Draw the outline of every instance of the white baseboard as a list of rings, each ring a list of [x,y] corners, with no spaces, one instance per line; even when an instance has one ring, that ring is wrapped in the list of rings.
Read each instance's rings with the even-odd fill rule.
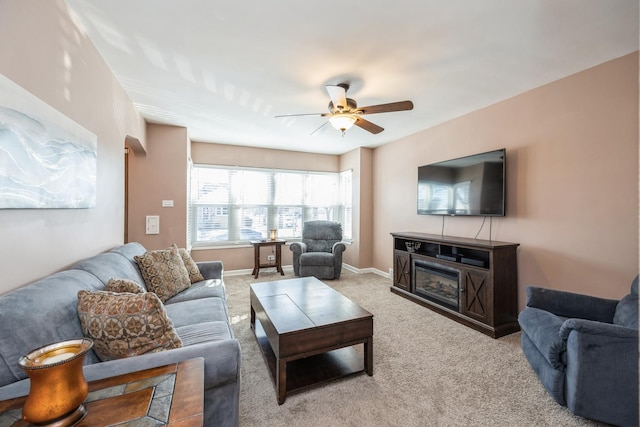
[[[387,278],[391,277],[389,273],[386,273],[378,269],[372,267],[360,269],[347,264],[343,264],[344,269],[357,274],[361,274],[372,273]],[[238,270],[225,270],[224,273],[225,276],[234,276],[250,274],[252,273],[253,269],[242,269]],[[285,272],[292,272],[294,266],[290,265],[281,266]]]
[[[373,273],[386,278],[390,278],[391,276],[389,274],[382,271],[378,269],[371,267],[359,269],[347,264],[343,264],[343,268],[352,272],[359,274]]]
[[[250,274],[252,273],[253,269],[243,269],[241,270],[224,270],[224,276],[234,276]]]
[[[224,273],[225,276],[234,276],[250,274],[253,272],[253,269],[242,269],[238,270],[225,270]],[[291,265],[284,265],[286,266],[282,266],[283,271],[288,272],[292,272],[293,270],[293,266]]]

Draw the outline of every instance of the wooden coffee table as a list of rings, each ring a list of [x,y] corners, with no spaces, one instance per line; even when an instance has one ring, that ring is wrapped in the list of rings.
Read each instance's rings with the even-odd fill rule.
[[[194,358],[186,361],[89,382],[89,394],[84,404],[88,414],[75,426],[80,427],[103,427],[117,424],[182,427],[203,426],[204,394],[204,358]],[[32,426],[21,419],[21,411],[27,396],[0,402],[0,425],[9,425],[13,427]]]
[[[250,285],[251,324],[275,383],[278,403],[284,404],[288,392],[362,371],[373,376],[373,315],[314,277],[301,278],[259,283]],[[363,356],[353,347],[363,343]]]

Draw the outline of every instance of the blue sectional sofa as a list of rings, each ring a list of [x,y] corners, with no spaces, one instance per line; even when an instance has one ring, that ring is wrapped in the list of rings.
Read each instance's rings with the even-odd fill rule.
[[[196,357],[204,357],[204,401],[206,426],[238,426],[241,351],[239,343],[234,337],[229,320],[223,279],[223,266],[220,261],[196,263],[205,280],[194,284],[163,303],[183,346],[179,348],[120,359],[101,362],[92,350],[85,358],[84,373],[88,381],[177,362]],[[83,333],[77,311],[77,294],[79,290],[102,290],[111,278],[131,279],[144,286],[144,280],[133,257],[145,254],[146,250],[140,243],[130,243],[115,248],[110,251],[79,262],[72,267],[0,296],[0,396],[1,400],[28,394],[29,382],[25,373],[18,365],[18,359],[32,350],[51,343],[82,337]]]

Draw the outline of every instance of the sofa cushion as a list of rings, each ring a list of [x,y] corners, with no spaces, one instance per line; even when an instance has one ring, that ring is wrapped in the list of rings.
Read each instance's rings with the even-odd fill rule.
[[[171,320],[158,296],[153,293],[144,293],[136,294],[101,291],[91,292],[82,290],[78,292],[78,313],[84,335],[94,340],[94,350],[102,361],[121,358],[153,352],[182,347],[182,343],[174,328]]]
[[[171,245],[178,250],[189,276],[190,281],[192,284],[204,280],[204,278],[199,269],[197,265],[190,255],[188,251],[184,248],[177,248],[177,245]]]
[[[631,328],[638,329],[638,323],[639,319],[638,312],[638,294],[628,294],[619,301],[616,308],[613,320],[614,324]]]
[[[119,246],[118,246],[110,250],[109,253],[114,253],[118,254],[122,256],[126,259],[133,265],[137,267],[137,264],[133,258],[137,255],[142,255],[146,252],[146,248],[141,244],[137,242],[132,242]]]
[[[26,373],[17,365],[20,357],[39,347],[56,342],[72,339],[81,338],[83,334],[76,310],[77,304],[76,294],[80,290],[101,290],[104,284],[93,275],[81,270],[66,270],[46,277],[24,287],[12,291],[0,297],[0,387],[27,377]],[[98,361],[94,352],[90,351],[84,359],[88,364]]]
[[[188,272],[176,247],[168,249],[149,251],[142,255],[134,257],[139,267],[145,282],[148,291],[156,293],[162,302],[163,302],[187,288],[191,285]]]
[[[184,346],[188,346],[211,341],[220,340],[232,339],[233,337],[229,323],[225,321],[215,321],[189,325],[176,328],[176,330],[182,341]]]
[[[613,318],[618,300],[601,298],[587,295],[570,292],[531,286],[526,286],[526,307],[534,307],[546,311],[565,318],[577,318],[603,322],[612,323]]]
[[[341,224],[333,221],[318,220],[304,222],[302,240],[307,245],[307,252],[332,252],[333,246],[336,243],[342,241],[342,228]]]
[[[132,280],[126,279],[115,279],[111,278],[107,283],[105,287],[105,291],[120,293],[132,293],[136,294],[145,292],[142,286],[136,282]]]
[[[189,325],[218,321],[229,322],[228,314],[225,299],[212,297],[179,302],[165,305],[166,310],[168,315],[171,319],[176,329]]]
[[[639,325],[638,306],[638,290],[639,276],[636,276],[632,282],[630,293],[621,299],[617,304],[613,320],[614,324],[631,328],[638,329]]]
[[[107,252],[81,261],[73,265],[72,269],[82,270],[92,274],[98,278],[105,286],[109,279],[114,278],[130,279],[139,283],[143,283],[143,279],[137,266],[132,264],[130,261],[121,255],[116,253]]]
[[[341,240],[321,240],[303,239],[303,242],[306,244],[308,252],[326,252],[331,253],[334,244]]]
[[[322,252],[308,252],[300,255],[300,266],[320,266],[333,267],[335,264],[335,258],[332,253]]]
[[[189,287],[171,298],[165,302],[165,305],[169,305],[174,303],[191,300],[203,298],[216,297],[226,299],[225,287],[223,281],[219,279],[210,279],[194,283]]]

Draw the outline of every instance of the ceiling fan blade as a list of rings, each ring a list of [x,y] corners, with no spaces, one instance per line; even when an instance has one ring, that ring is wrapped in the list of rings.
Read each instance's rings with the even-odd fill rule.
[[[363,114],[371,114],[389,112],[412,110],[413,106],[412,101],[399,101],[401,102],[396,102],[376,105],[358,108],[358,110]]]
[[[273,117],[278,118],[289,117],[304,116],[321,116],[323,117],[329,114],[325,113],[304,113],[302,114],[293,114],[277,115]]]
[[[334,107],[341,110],[347,107],[346,92],[346,88],[342,85],[337,85],[335,86],[331,85],[327,85],[326,88]]]
[[[314,130],[310,135],[313,136],[319,132],[322,128],[328,124],[329,124],[329,121],[326,121],[326,122]]]
[[[374,134],[378,134],[384,130],[385,129],[375,124],[360,117],[359,116],[354,124],[359,127],[368,131]]]

